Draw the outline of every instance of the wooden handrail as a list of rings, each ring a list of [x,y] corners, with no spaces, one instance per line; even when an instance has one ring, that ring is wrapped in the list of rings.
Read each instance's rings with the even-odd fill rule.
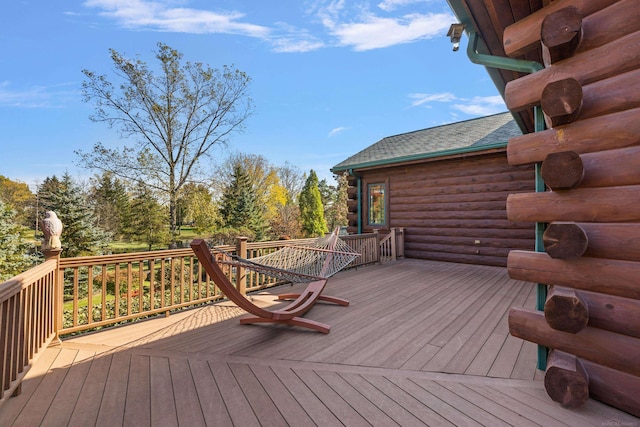
[[[54,310],[55,278],[57,271],[57,259],[51,259],[5,282],[0,285],[0,406],[9,396],[19,394],[21,382],[34,361],[55,337],[54,318]]]
[[[379,244],[380,248],[380,262],[395,261],[399,258],[404,257],[404,228],[391,228],[389,233],[381,239]]]

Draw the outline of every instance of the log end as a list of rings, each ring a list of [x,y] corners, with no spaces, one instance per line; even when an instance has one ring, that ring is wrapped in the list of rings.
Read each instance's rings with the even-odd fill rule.
[[[589,319],[589,313],[588,306],[579,296],[576,292],[570,289],[559,288],[554,286],[551,290],[544,306],[545,319],[548,325],[553,329],[574,334],[579,332],[587,326]]]
[[[582,17],[576,7],[571,6],[563,8],[549,14],[544,18],[541,28],[541,41],[543,45],[543,56],[544,62],[547,66],[566,58],[571,57],[576,50],[581,40],[582,24]]]
[[[547,370],[544,379],[544,385],[547,392],[551,399],[567,407],[576,408],[581,406],[586,403],[589,397],[589,379],[580,362],[575,356],[565,353],[554,351],[550,355]]]
[[[546,85],[543,90],[541,100],[541,105],[548,127],[554,127],[564,125],[575,121],[582,109],[583,101],[583,92],[581,84],[575,78],[567,78],[551,82]]]
[[[546,185],[553,190],[561,190],[574,188],[582,182],[584,175],[584,165],[580,156],[576,153],[572,151],[566,151],[548,154],[542,164],[540,172],[543,179]]]
[[[585,230],[574,222],[556,222],[548,225],[543,235],[543,242],[545,250],[551,258],[560,259],[569,259],[581,257],[586,251],[588,247],[588,237]]]

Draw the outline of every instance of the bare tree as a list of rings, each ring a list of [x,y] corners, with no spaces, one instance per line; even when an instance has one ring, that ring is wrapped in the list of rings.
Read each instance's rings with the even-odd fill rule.
[[[250,78],[243,72],[224,65],[221,71],[199,63],[181,63],[183,54],[159,42],[156,57],[160,63],[160,72],[156,76],[144,61],[127,58],[114,50],[110,50],[119,84],[115,85],[104,76],[84,69],[83,94],[86,102],[92,102],[96,112],[89,118],[93,121],[106,123],[111,127],[117,128],[123,137],[136,139],[134,146],[125,146],[120,150],[107,148],[101,143],[96,143],[91,152],[78,151],[80,164],[88,168],[108,171],[126,180],[145,183],[163,194],[169,206],[169,223],[173,241],[177,233],[177,202],[181,188],[198,173],[199,161],[217,145],[226,144],[232,134],[242,130],[253,109],[252,99],[247,95]]]

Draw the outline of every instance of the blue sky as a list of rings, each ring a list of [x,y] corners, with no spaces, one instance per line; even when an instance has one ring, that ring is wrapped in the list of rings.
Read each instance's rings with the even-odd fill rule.
[[[88,119],[93,107],[81,100],[82,69],[113,76],[109,47],[131,58],[137,55],[153,67],[157,42],[163,42],[185,54],[183,59],[216,67],[232,64],[252,77],[250,92],[256,110],[243,133],[234,136],[228,149],[214,152],[220,162],[232,151],[262,155],[278,166],[288,161],[304,171],[314,168],[320,177],[330,177],[329,168],[384,137],[507,110],[484,68],[471,63],[465,55],[466,37],[459,51],[454,53],[446,33],[450,24],[456,21],[445,0],[393,0],[353,1],[258,0],[212,1],[186,0],[152,1],[141,0],[33,1],[12,0],[4,5],[0,20],[0,175],[34,185],[46,177],[67,172],[82,180],[94,173],[78,167],[75,150],[88,150],[98,141],[110,146],[134,141],[120,141],[117,132]]]

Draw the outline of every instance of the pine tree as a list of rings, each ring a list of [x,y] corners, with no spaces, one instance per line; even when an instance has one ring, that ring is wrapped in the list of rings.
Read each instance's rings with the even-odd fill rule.
[[[255,240],[263,240],[266,230],[265,220],[263,210],[258,202],[256,194],[251,183],[250,178],[241,165],[235,165],[232,177],[230,184],[225,189],[222,198],[220,210],[222,226],[237,229],[245,227],[252,231],[255,235]]]
[[[54,211],[63,224],[63,232],[61,237],[63,249],[63,256],[70,257],[100,253],[105,251],[112,236],[96,225],[94,206],[83,193],[79,186],[74,182],[69,174],[65,173],[60,181],[57,177],[47,178],[38,189],[38,194],[41,206],[41,212]]]
[[[21,238],[20,231],[21,227],[15,220],[15,211],[7,205],[0,198],[0,283],[27,270],[35,264],[38,259],[33,255],[29,254],[30,246]]]
[[[171,238],[167,224],[167,220],[168,212],[158,202],[154,196],[150,188],[142,183],[137,184],[131,204],[132,211],[136,214],[132,216],[131,227],[132,237],[137,240],[144,242],[148,245],[148,250],[152,250],[153,245],[162,244],[167,243]]]
[[[110,172],[105,172],[101,175],[97,176],[93,179],[92,187],[90,193],[95,206],[96,217],[97,225],[114,236],[122,237],[130,234],[131,210],[131,205],[129,197],[122,181],[115,177]]]
[[[299,197],[300,218],[302,225],[302,229],[304,234],[309,237],[316,236],[320,236],[327,232],[327,228],[324,216],[324,211],[321,196],[318,185],[319,184],[317,176],[314,170],[311,170],[302,190]]]

